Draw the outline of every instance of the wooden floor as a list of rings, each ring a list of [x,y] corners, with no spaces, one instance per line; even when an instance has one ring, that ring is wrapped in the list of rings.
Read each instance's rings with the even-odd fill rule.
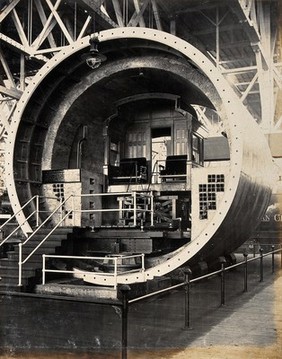
[[[280,256],[276,257],[275,274],[271,274],[271,264],[270,257],[264,258],[264,281],[259,283],[259,261],[249,264],[248,283],[248,293],[243,293],[243,269],[238,268],[227,274],[226,289],[226,305],[220,306],[220,277],[217,276],[197,284],[192,285],[190,293],[190,310],[191,329],[184,330],[184,291],[178,291],[131,305],[129,312],[128,359],[157,359],[161,358],[176,359],[192,358],[203,359],[209,358],[218,359],[248,358],[271,359],[282,358],[282,274],[280,268]],[[9,319],[9,314],[13,300],[8,307],[5,297],[1,296],[0,307],[1,324],[0,337],[0,344],[3,354],[0,358],[45,358],[116,359],[121,358],[120,349],[120,309],[113,306],[106,311],[94,306],[88,308],[82,304],[64,304],[65,313],[59,313],[61,306],[49,301],[43,313],[38,302],[29,304],[35,306],[29,310],[23,308],[14,308],[15,316]],[[55,327],[52,333],[52,309],[59,329]],[[93,323],[86,323],[85,318],[89,318],[89,313],[93,313]],[[32,311],[37,307],[36,318],[31,319]],[[94,313],[96,309],[101,317]]]

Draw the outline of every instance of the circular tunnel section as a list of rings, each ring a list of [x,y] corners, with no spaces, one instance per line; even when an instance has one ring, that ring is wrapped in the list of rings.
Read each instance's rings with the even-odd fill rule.
[[[76,248],[77,253],[99,253],[104,255],[145,254],[149,280],[155,273],[167,273],[192,258],[195,262],[228,254],[245,240],[262,215],[270,194],[268,180],[264,180],[260,168],[264,164],[268,167],[268,156],[263,139],[257,142],[255,160],[252,155],[254,147],[248,140],[248,133],[257,131],[249,115],[239,116],[238,102],[225,97],[221,82],[213,83],[207,74],[214,72],[212,64],[202,68],[194,59],[183,50],[163,42],[148,39],[137,38],[132,29],[133,38],[122,36],[118,39],[102,39],[98,50],[108,58],[99,68],[91,70],[81,58],[87,48],[68,55],[42,77],[26,104],[20,120],[15,141],[13,165],[17,197],[22,205],[34,195],[39,195],[42,221],[62,202],[61,211],[52,217],[52,222],[56,223],[66,214],[63,225],[84,228],[75,234],[82,245]],[[243,202],[253,215],[250,226],[250,220],[237,211]],[[23,209],[27,218],[34,208],[33,203]],[[28,221],[34,226],[34,216]],[[227,242],[228,229],[230,234]]]

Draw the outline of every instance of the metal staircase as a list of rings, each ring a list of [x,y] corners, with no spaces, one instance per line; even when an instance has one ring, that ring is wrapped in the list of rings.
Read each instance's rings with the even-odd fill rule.
[[[22,243],[17,237],[12,238],[3,246],[2,255],[3,256],[0,260],[0,275],[1,279],[0,284],[0,290],[20,290],[22,287],[27,288],[31,288],[40,280],[41,282],[42,258],[42,254],[52,254],[61,253],[63,241],[67,239],[67,235],[72,232],[72,228],[64,227],[59,227],[49,236],[48,241],[42,242],[42,241],[51,230],[46,228],[41,228],[33,237],[22,249],[22,261],[33,252],[36,247],[41,243],[41,245],[25,264],[23,264],[21,270],[21,276],[19,273],[19,261],[20,255],[19,244]],[[21,277],[21,285],[19,285],[19,277]]]

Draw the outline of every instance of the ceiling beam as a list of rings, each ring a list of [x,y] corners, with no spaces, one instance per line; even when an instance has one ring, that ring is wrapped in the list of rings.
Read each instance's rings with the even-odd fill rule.
[[[213,2],[211,1],[208,2],[210,3],[204,3],[198,2],[198,4],[193,6],[194,5],[185,6],[185,8],[180,9],[175,12],[175,15],[179,15],[189,13],[195,12],[199,12],[203,10],[208,10],[213,9],[219,6],[218,1],[214,0]]]
[[[101,10],[101,5],[102,5],[104,1],[102,0],[77,0],[77,4],[88,11],[91,15],[97,14],[98,16],[95,17],[95,21],[100,24],[103,28],[107,29],[108,28],[116,28],[120,26],[108,16]]]
[[[250,12],[249,10],[242,7],[242,3],[238,0],[228,0],[228,4],[231,10],[237,17],[239,21],[241,28],[245,31],[248,36],[248,37],[252,43],[258,43],[260,40],[260,35],[256,24],[250,17]]]

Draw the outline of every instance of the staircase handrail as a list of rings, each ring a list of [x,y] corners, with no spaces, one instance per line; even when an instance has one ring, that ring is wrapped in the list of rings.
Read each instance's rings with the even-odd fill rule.
[[[53,211],[36,229],[24,242],[20,243],[19,244],[19,281],[18,285],[21,286],[22,284],[22,267],[41,246],[60,225],[72,212],[73,211],[72,209],[68,211],[67,212],[60,220],[50,231],[34,249],[27,256],[23,261],[22,255],[23,256],[22,250],[23,246],[31,240],[39,231],[63,206],[69,199],[73,197],[73,195],[70,195],[70,196],[60,203],[60,205],[56,207]]]
[[[21,227],[21,225],[18,225],[4,240],[0,243],[0,247],[10,239]],[[34,214],[35,213],[37,212],[35,211],[31,213],[22,224],[26,223]]]
[[[19,224],[18,225],[9,235],[0,242],[0,247],[10,239],[22,226],[24,224],[34,215],[36,214],[36,227],[38,227],[39,221],[39,213],[44,213],[44,211],[41,211],[40,212],[39,203],[39,199],[41,198],[45,198],[58,200],[58,198],[56,197],[35,195],[27,201],[22,207],[0,226],[0,234],[2,231],[4,227],[8,224],[14,219],[16,219],[17,215],[29,204],[35,199],[36,199],[36,209],[26,217],[24,221]],[[48,212],[49,211],[45,211],[46,212]]]
[[[0,226],[0,230],[1,232],[3,227],[4,227],[20,213],[26,206],[36,198],[39,196],[37,195],[35,195],[27,201],[20,209],[16,212],[6,221]]]
[[[52,229],[42,240],[32,251],[23,261],[20,262],[23,264],[25,264],[28,260],[41,246],[54,232],[67,217],[72,211],[70,209],[65,215],[56,225],[56,226],[52,228]],[[20,243],[19,246],[22,247],[23,245],[23,243]]]
[[[37,195],[35,195],[27,201],[20,209],[16,212],[6,221],[0,226],[0,232],[2,232],[3,228],[14,219],[16,219],[17,215],[29,204],[35,199],[36,199],[36,201],[39,196]],[[11,238],[13,234],[14,234],[21,228],[22,224],[26,223],[38,210],[38,208],[36,208],[25,220],[23,223],[19,224],[18,225],[2,242],[1,240],[0,247]]]
[[[69,199],[73,197],[73,195],[71,195],[64,200],[65,201],[60,202],[60,203],[52,212],[32,233],[22,244],[23,245],[25,245],[34,235],[38,233],[38,232],[58,211],[59,210],[63,209],[62,208],[66,203]],[[72,210],[71,210],[69,211],[68,211],[67,215],[69,215]],[[64,221],[62,220],[60,220],[60,224]],[[64,220],[66,218],[66,216],[64,216]]]

